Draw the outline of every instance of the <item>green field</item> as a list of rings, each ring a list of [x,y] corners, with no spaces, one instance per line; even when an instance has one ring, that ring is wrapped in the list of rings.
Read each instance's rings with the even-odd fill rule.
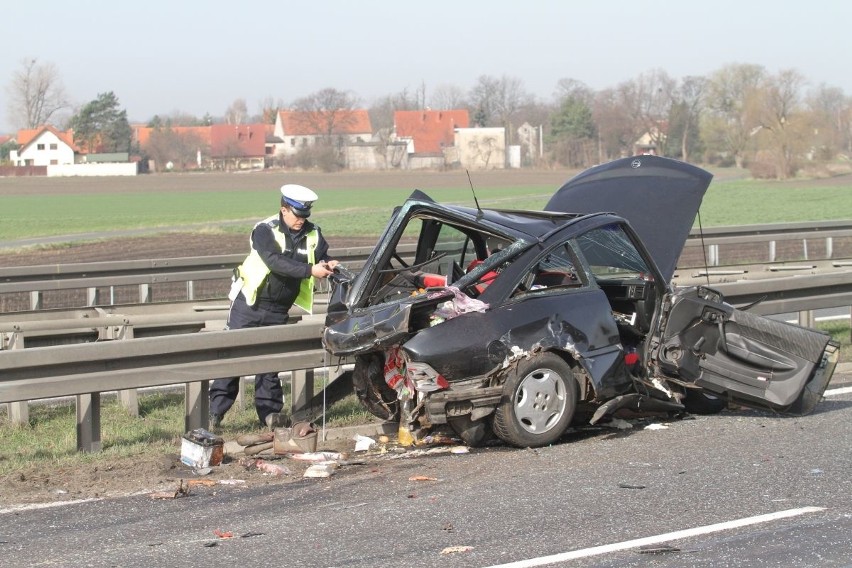
[[[144,180],[130,183],[113,193],[103,189],[89,192],[79,180],[68,182],[73,191],[28,192],[3,190],[14,186],[15,180],[4,179],[0,190],[0,240],[159,227],[166,229],[181,228],[245,231],[252,223],[275,212],[275,190],[269,190],[269,180],[246,179],[245,189],[233,189],[242,179],[230,177],[228,187],[205,191],[198,181],[205,176],[193,177],[193,188],[184,190],[185,179],[175,176],[173,187],[168,187],[169,177],[158,179],[157,190],[149,190]],[[711,184],[701,209],[701,221],[704,227],[784,222],[852,219],[852,176],[808,181],[780,182],[748,180],[721,170]],[[411,188],[364,187],[365,181],[358,187],[323,188],[314,212],[327,235],[346,236],[378,235],[384,226],[392,209],[411,193]],[[482,207],[540,209],[559,184],[525,184],[521,182],[514,185],[476,186],[476,194]],[[462,184],[453,187],[432,187],[424,190],[437,201],[473,205],[470,188]],[[60,188],[62,180],[50,180]],[[522,174],[515,174],[515,180],[524,178]]]

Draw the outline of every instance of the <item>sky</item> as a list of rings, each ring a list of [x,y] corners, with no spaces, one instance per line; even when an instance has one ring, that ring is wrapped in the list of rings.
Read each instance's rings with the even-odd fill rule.
[[[824,85],[839,88],[852,97],[852,3],[847,0],[717,0],[709,3],[684,0],[431,0],[427,2],[371,0],[147,0],[140,2],[43,0],[39,2],[17,2],[0,17],[0,86],[0,132],[12,133],[16,125],[8,113],[8,88],[23,59],[55,64],[69,100],[78,107],[112,90],[132,122],[146,122],[156,115],[187,114],[221,116],[235,99],[244,99],[251,114],[259,113],[261,101],[268,98],[285,104],[328,87],[352,93],[364,108],[387,95],[425,90],[427,102],[431,91],[447,84],[468,91],[482,75],[519,79],[525,91],[541,100],[552,101],[559,79],[577,79],[595,90],[611,88],[651,70],[662,69],[674,78],[709,74],[732,62],[763,65],[769,73],[795,68],[808,80],[807,89]]]

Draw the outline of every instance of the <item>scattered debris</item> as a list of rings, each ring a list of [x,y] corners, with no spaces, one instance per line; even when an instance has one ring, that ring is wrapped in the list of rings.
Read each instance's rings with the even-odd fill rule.
[[[187,481],[187,487],[189,488],[197,486],[212,486],[216,485],[217,481],[210,479],[191,479]]]
[[[657,430],[668,429],[669,427],[668,425],[659,423],[653,423],[648,425],[643,429],[648,430]]]
[[[287,454],[287,457],[293,459],[300,461],[318,462],[331,461],[346,459],[347,455],[343,453],[324,451],[318,452],[311,452]]]
[[[229,539],[234,537],[234,536],[233,532],[229,531],[223,531],[219,529],[215,529],[213,532],[216,537],[220,539]]]
[[[614,428],[622,430],[633,429],[633,424],[623,419],[614,417],[607,423],[601,425],[607,427]]]
[[[173,491],[164,491],[151,493],[150,496],[153,499],[175,499],[181,497],[186,497],[190,495],[190,489],[189,485],[184,486],[182,479],[178,488]]]
[[[642,489],[646,488],[646,485],[641,484],[623,483],[619,483],[618,486],[619,488],[630,489]]]
[[[355,446],[354,451],[358,452],[367,451],[376,445],[376,441],[370,437],[357,434],[352,438],[355,442]]]
[[[452,546],[444,548],[441,552],[442,555],[446,555],[451,554],[467,552],[471,551],[475,548],[473,546],[459,545],[457,546]]]
[[[261,459],[258,459],[255,465],[256,469],[265,473],[277,476],[282,475],[290,475],[291,471],[286,466],[265,461]]]
[[[682,549],[669,545],[665,544],[659,544],[657,545],[646,545],[639,548],[638,552],[641,554],[657,554],[673,552],[678,552]]]
[[[246,484],[245,480],[239,479],[224,479],[218,481],[218,484],[225,485],[237,485]]]
[[[313,464],[307,468],[303,475],[306,478],[323,478],[330,477],[334,472],[337,466],[336,462],[327,462],[323,463]]]
[[[221,463],[224,453],[224,440],[220,437],[202,428],[191,431],[185,434],[182,439],[181,450],[181,462],[193,468],[206,468],[210,466],[215,466]]]
[[[415,475],[409,477],[409,481],[438,481],[438,479],[434,477],[432,477],[421,475]]]

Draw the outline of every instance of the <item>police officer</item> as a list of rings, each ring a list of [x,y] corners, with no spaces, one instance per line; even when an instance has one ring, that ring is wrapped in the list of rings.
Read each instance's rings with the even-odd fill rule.
[[[294,304],[312,313],[314,279],[328,277],[339,262],[328,257],[328,245],[317,226],[307,220],[318,197],[315,192],[301,185],[285,184],[280,189],[281,194],[280,209],[277,214],[257,223],[250,236],[251,249],[245,260],[235,271],[234,283],[229,297],[232,301],[226,329],[239,329],[284,324],[289,320],[288,312]],[[255,406],[260,423],[271,429],[280,426],[287,426],[286,418],[280,414],[283,404],[283,391],[277,372],[255,375]],[[223,417],[233,404],[238,393],[239,377],[214,380],[210,387],[210,429],[218,429]]]

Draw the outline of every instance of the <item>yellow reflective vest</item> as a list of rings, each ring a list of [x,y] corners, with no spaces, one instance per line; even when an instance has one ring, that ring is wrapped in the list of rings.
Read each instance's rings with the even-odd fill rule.
[[[259,290],[265,281],[270,271],[269,267],[265,264],[252,244],[251,252],[237,270],[237,278],[242,280],[241,290],[246,300],[247,304],[252,306],[256,304]],[[314,286],[314,276],[301,280],[299,292],[293,304],[298,306],[310,314],[312,313]],[[306,235],[306,245],[308,262],[312,267],[315,263],[315,251],[319,242],[319,233],[316,227]],[[285,234],[275,228],[272,232],[276,241],[283,252],[287,252],[287,242]],[[268,223],[278,218],[277,214],[257,224]]]

